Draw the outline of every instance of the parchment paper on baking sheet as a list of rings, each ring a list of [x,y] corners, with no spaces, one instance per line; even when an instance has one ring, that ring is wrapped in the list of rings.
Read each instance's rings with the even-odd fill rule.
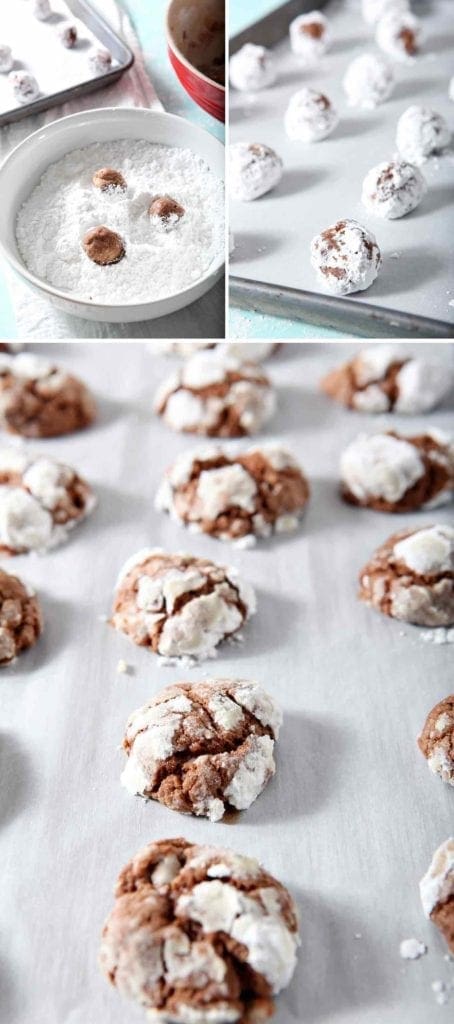
[[[279,440],[298,456],[312,483],[312,500],[298,533],[243,551],[187,531],[153,510],[153,497],[163,472],[180,451],[190,451],[200,440],[172,433],[151,414],[154,388],[177,363],[154,355],[144,343],[34,345],[82,377],[99,396],[101,417],[97,427],[76,435],[30,445],[72,463],[94,484],[100,508],[74,532],[68,544],[41,557],[19,557],[1,563],[38,589],[47,624],[41,641],[12,667],[0,670],[0,924],[1,1022],[9,1024],[141,1024],[144,1012],[119,998],[98,973],[96,962],[100,929],[112,902],[112,886],[122,865],[143,844],[157,837],[185,835],[191,840],[226,845],[259,857],[296,894],[301,914],[302,947],[295,979],[277,1003],[276,1024],[428,1024],[433,1012],[450,1015],[435,1005],[431,981],[453,978],[454,966],[442,959],[446,950],[434,927],[424,920],[417,886],[436,846],[453,832],[453,792],[430,774],[414,742],[429,708],[452,690],[453,647],[422,643],[420,630],[385,618],[361,605],[356,597],[358,571],[376,545],[403,522],[402,518],[350,508],[337,498],[339,452],[360,431],[389,426],[416,432],[426,426],[452,427],[452,405],[424,417],[364,416],[344,410],[317,392],[321,375],[356,350],[354,345],[285,345],[265,365],[277,388],[279,410],[262,438]],[[230,826],[180,816],[162,806],[131,797],[118,783],[125,757],[119,749],[128,715],[165,685],[185,677],[186,671],[162,668],[148,652],[134,646],[97,617],[109,614],[114,580],[126,556],[147,545],[192,552],[238,566],[258,591],[258,613],[244,631],[244,644],[221,649],[217,660],[186,672],[191,680],[214,674],[258,679],[280,700],[285,712],[276,776],[250,810]],[[414,936],[429,945],[429,954],[414,964],[399,959],[399,941]],[[452,345],[417,347],[434,358],[452,362]],[[434,512],[404,517],[410,525],[430,522]],[[119,658],[133,667],[133,675],[117,673]]]
[[[237,242],[230,272],[236,277],[320,293],[320,287],[310,263],[309,247],[312,237],[344,216],[360,221],[376,235],[385,260],[378,278],[367,291],[348,298],[359,303],[454,323],[454,153],[452,149],[440,158],[431,159],[421,168],[429,184],[429,193],[417,210],[400,220],[386,221],[371,216],[361,204],[361,184],[369,168],[394,155],[397,118],[413,103],[431,106],[440,112],[454,129],[454,106],[448,97],[449,81],[454,72],[454,25],[452,0],[434,0],[413,5],[422,16],[426,38],[422,54],[410,64],[394,64],[397,83],[391,99],[374,110],[361,111],[348,106],[341,82],[349,62],[364,50],[375,50],[372,33],[361,18],[359,0],[330,0],[322,9],[331,20],[334,39],[331,49],[313,70],[303,70],[298,58],[291,53],[288,38],[273,47],[279,75],[276,85],[253,95],[230,89],[231,141],[261,142],[271,146],[282,156],[286,171],[279,187],[261,199],[248,203],[231,202],[231,226]],[[340,112],[340,123],[332,135],[318,144],[291,143],[285,132],[283,118],[290,96],[305,84],[326,93]],[[303,3],[304,11],[319,5]],[[247,35],[254,41],[254,28]]]

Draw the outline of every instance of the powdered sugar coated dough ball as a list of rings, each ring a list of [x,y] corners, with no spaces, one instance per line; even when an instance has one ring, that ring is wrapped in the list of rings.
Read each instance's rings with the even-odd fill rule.
[[[375,237],[357,222],[352,220],[342,220],[323,231],[311,241],[311,262],[317,273],[319,282],[330,291],[337,295],[344,295],[365,290],[370,287],[377,276],[381,263],[381,255]]]
[[[51,17],[52,11],[51,6],[49,0],[33,0],[33,15],[40,20],[46,20]]]
[[[293,95],[290,100],[285,117],[285,126],[288,137],[295,141],[312,142],[319,141],[327,137],[337,126],[339,119],[338,115],[327,96],[310,88],[303,88]]]
[[[24,105],[37,99],[40,93],[40,89],[37,81],[34,76],[24,71],[11,71],[9,78],[13,88],[14,94],[19,103]]]
[[[295,18],[291,23],[289,27],[291,47],[293,52],[304,59],[305,63],[312,64],[317,62],[325,53],[331,42],[331,34],[328,22],[325,16],[320,11],[313,11]]]
[[[369,24],[375,25],[383,15],[388,12],[405,12],[409,10],[409,0],[362,0],[362,12],[364,20]]]
[[[260,143],[235,143],[230,148],[230,183],[231,193],[235,199],[243,201],[252,201],[267,193],[277,186],[282,178],[283,168],[282,160],[272,148]]]
[[[367,210],[375,215],[385,219],[395,219],[405,216],[419,205],[427,191],[427,183],[418,168],[405,161],[396,161],[384,162],[371,169],[364,180],[362,192],[362,201]]]
[[[274,84],[276,77],[275,61],[271,52],[264,47],[248,43],[230,58],[230,82],[238,91],[253,92],[266,88]]]
[[[375,36],[377,44],[383,51],[397,61],[407,62],[415,57],[420,49],[422,38],[422,27],[420,21],[410,12],[391,11],[385,13],[378,23]]]
[[[386,61],[372,53],[365,53],[356,58],[350,63],[343,80],[343,86],[350,106],[367,109],[372,109],[387,100],[393,92],[395,82],[393,71]]]
[[[431,156],[440,152],[450,145],[451,134],[447,124],[442,115],[430,108],[412,104],[402,115],[398,121],[396,139],[397,148],[403,158],[414,164],[419,165]]]

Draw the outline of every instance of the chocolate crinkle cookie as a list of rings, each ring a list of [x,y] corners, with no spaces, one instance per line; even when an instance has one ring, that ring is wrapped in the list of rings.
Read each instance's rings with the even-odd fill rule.
[[[414,624],[432,627],[454,625],[454,527],[447,525],[435,525],[414,530],[406,530],[393,535],[381,546],[360,574],[360,598],[368,605],[391,617]]]
[[[156,505],[158,510],[167,512],[195,532],[205,532],[222,540],[237,541],[246,546],[255,543],[256,539],[269,537],[273,532],[280,533],[289,532],[297,528],[300,516],[309,498],[309,486],[303,473],[293,457],[287,451],[275,446],[268,445],[250,449],[237,455],[227,455],[220,448],[186,453],[180,456],[168,472],[157,494]]]
[[[274,1014],[274,995],[288,985],[294,973],[299,942],[297,911],[289,892],[254,859],[218,847],[194,845],[181,838],[155,842],[142,849],[121,872],[115,890],[115,905],[104,926],[99,958],[101,971],[122,996],[136,1001],[145,1009],[148,1020],[171,1024],[258,1024]]]
[[[129,758],[120,780],[131,793],[156,800],[174,810],[219,821],[229,810],[244,810],[254,802],[275,772],[274,743],[278,736],[282,716],[271,697],[254,681],[209,679],[194,683],[181,683],[168,687],[150,702],[132,714],[128,721],[123,746]]]
[[[235,569],[220,566],[208,560],[183,554],[168,554],[159,549],[144,549],[127,561],[117,583],[111,624],[130,637],[137,645],[149,647],[155,653],[167,659],[190,662],[215,657],[217,647],[222,641],[234,636],[255,611],[255,597],[253,589],[239,577]]]
[[[44,551],[65,541],[70,530],[93,510],[96,500],[90,486],[70,467],[47,457],[29,454],[22,449],[8,448],[0,450],[0,555],[15,555],[32,551]]]
[[[20,652],[34,645],[42,631],[42,616],[40,606],[37,598],[33,592],[26,588],[20,579],[0,569],[0,665],[10,664]]]
[[[0,355],[0,426],[12,433],[32,438],[60,436],[87,427],[94,421],[96,414],[95,402],[85,385],[71,374],[33,355],[21,354],[16,356]]]
[[[450,501],[454,492],[454,445],[448,436],[437,430],[428,430],[424,433],[410,438],[392,432],[380,433],[372,435],[361,435],[347,447],[341,458],[341,489],[343,498],[351,504],[386,512],[409,512],[424,508],[434,508]]]
[[[454,786],[454,695],[451,694],[440,702],[430,711],[421,734],[418,738],[418,744],[420,749],[427,761],[430,769],[433,773],[439,775],[444,782]]]
[[[430,867],[420,883],[420,895],[425,916],[433,922],[442,934],[452,954],[454,954],[454,838],[450,837],[435,852]]]
[[[362,351],[354,359],[330,372],[321,382],[321,388],[330,397],[348,408],[367,413],[395,412],[401,414],[417,414],[429,411],[436,407],[450,391],[454,381],[454,376],[448,365],[441,362],[431,362],[424,358],[409,354],[406,346],[391,346],[381,344]]]
[[[155,410],[171,428],[178,431],[216,437],[235,437],[256,433],[273,414],[275,407],[275,396],[268,378],[254,363],[242,363],[235,358],[217,350],[197,353],[160,386],[155,401]]]

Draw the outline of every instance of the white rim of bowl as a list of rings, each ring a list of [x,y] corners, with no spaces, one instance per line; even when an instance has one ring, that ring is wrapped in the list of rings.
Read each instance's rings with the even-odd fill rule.
[[[182,52],[176,43],[170,27],[170,14],[175,0],[171,0],[168,4],[166,15],[166,28],[167,42],[177,57],[185,66],[202,80],[209,84],[221,93],[225,95],[226,86],[215,82],[204,74],[191,63]]]
[[[5,247],[0,238],[0,251],[8,262],[20,276],[25,278],[32,284],[51,296],[59,298],[75,305],[102,310],[125,308],[129,309],[147,306],[168,301],[177,297],[183,297],[213,274],[220,273],[225,262],[224,258],[190,285],[179,291],[173,292],[159,299],[154,299],[131,302],[111,303],[102,303],[75,297],[71,293],[55,288],[31,272]],[[86,118],[90,119],[92,115],[117,111],[124,113],[127,108],[117,107],[107,107],[77,112],[55,120],[32,133],[9,153],[0,165],[0,177],[3,169],[12,158],[36,136],[44,131],[52,129],[54,125],[60,125],[76,118]],[[221,142],[207,130],[179,116],[162,111],[153,111],[146,108],[131,108],[130,112],[141,117],[150,116],[183,123],[208,136],[222,146]]]

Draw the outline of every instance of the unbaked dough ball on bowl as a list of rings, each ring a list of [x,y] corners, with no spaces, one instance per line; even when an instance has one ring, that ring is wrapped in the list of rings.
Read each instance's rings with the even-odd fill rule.
[[[430,867],[420,883],[420,892],[424,915],[435,924],[445,940],[450,951],[454,956],[454,836],[442,843],[435,852]]]
[[[16,555],[34,551],[42,552],[63,543],[67,538],[69,531],[86,517],[96,505],[96,499],[89,485],[71,468],[46,456],[28,454],[23,448],[10,448],[0,449],[0,555]]]
[[[384,14],[390,12],[405,12],[409,10],[409,0],[362,0],[362,12],[364,20],[369,24],[375,25]]]
[[[214,678],[192,683],[184,682],[168,687],[147,704],[132,714],[127,723],[123,746],[129,758],[120,781],[133,794],[155,800],[176,811],[207,817],[213,821],[221,820],[226,812],[247,809],[261,793],[275,772],[274,747],[282,720],[281,712],[270,696],[255,682]]]
[[[156,503],[158,510],[170,513],[172,517],[195,532],[203,532],[223,540],[238,542],[242,546],[250,546],[260,538],[267,538],[273,533],[289,532],[296,529],[309,497],[309,485],[296,460],[285,450],[277,446],[265,445],[249,449],[236,455],[228,454],[217,448],[183,454],[169,470],[158,492]]]
[[[437,525],[412,530],[408,529],[393,535],[380,547],[360,574],[360,598],[368,605],[391,617],[410,623],[430,627],[454,625],[454,528],[449,525]]]
[[[94,400],[86,386],[76,377],[55,365],[31,354],[22,354],[15,356],[0,354],[0,426],[12,433],[31,438],[40,438],[59,436],[88,427],[96,418],[96,408]]]
[[[20,579],[0,569],[0,667],[9,664],[24,650],[34,645],[42,632],[43,621],[39,602],[34,592],[27,588]]]
[[[366,109],[373,109],[387,100],[391,95],[394,89],[395,81],[394,74],[389,64],[381,57],[372,53],[364,53],[354,59],[348,67],[343,80],[343,86],[350,106]]]
[[[101,971],[122,996],[134,1000],[143,1007],[149,1020],[170,1024],[242,1024],[268,1020],[274,1013],[274,997],[289,984],[294,973],[299,942],[297,911],[289,892],[254,859],[220,847],[196,845],[180,838],[154,842],[139,851],[121,872],[115,890],[115,903],[103,929],[99,960]]]
[[[304,63],[309,65],[317,63],[326,52],[331,43],[331,33],[327,18],[319,11],[315,10],[309,13],[300,15],[292,21],[289,28],[291,48],[294,53],[304,59]]]
[[[430,711],[418,740],[419,747],[427,761],[430,770],[448,784],[454,787],[454,695],[451,694],[440,702]]]
[[[231,144],[229,152],[230,176],[230,194],[234,199],[247,202],[255,200],[273,190],[281,181],[283,172],[283,163],[281,158],[272,148],[260,143],[241,143]]]
[[[257,433],[273,414],[275,409],[275,395],[268,378],[254,363],[243,363],[223,352],[201,352],[187,362],[161,385],[155,398],[155,410],[173,430],[216,437],[237,437]]]
[[[397,124],[396,144],[400,155],[409,162],[418,166],[424,163],[429,157],[439,154],[450,145],[451,133],[443,116],[431,108],[415,105],[411,105],[401,116]]]
[[[405,437],[395,432],[379,433],[371,435],[362,434],[346,448],[341,459],[341,490],[344,500],[352,504],[380,511],[399,513],[435,508],[451,501],[454,495],[454,444],[448,436],[437,430],[429,430],[413,437]]]
[[[230,81],[234,88],[240,91],[253,92],[267,88],[276,82],[276,73],[275,60],[273,54],[263,46],[247,43],[236,53],[231,56],[229,65],[230,73]]]
[[[403,62],[407,62],[416,57],[420,50],[422,39],[422,26],[420,20],[409,11],[389,10],[382,16],[378,22],[375,36],[377,44],[383,51],[395,60]]]
[[[344,219],[324,230],[311,241],[311,264],[317,272],[318,281],[325,288],[337,295],[345,295],[365,290],[371,285],[376,278],[381,264],[381,254],[375,236],[356,221]]]
[[[330,100],[326,95],[310,88],[306,87],[296,92],[291,98],[285,116],[285,126],[287,134],[293,141],[313,142],[322,140],[333,132],[339,121],[339,117]]]
[[[406,215],[419,206],[427,191],[427,183],[418,168],[403,160],[393,160],[383,162],[371,169],[364,179],[362,190],[362,200],[363,204],[369,212],[384,219],[397,219]]]
[[[216,656],[216,649],[221,642],[235,636],[256,609],[255,595],[251,586],[242,579],[234,568],[227,568],[205,559],[183,554],[168,554],[158,548],[142,550],[128,560],[121,571],[116,587],[111,623],[116,629],[124,633],[137,645],[146,647],[163,658],[191,663]]]
[[[454,383],[454,374],[447,363],[431,361],[410,352],[407,345],[398,346],[379,344],[361,351],[350,361],[329,372],[321,382],[321,388],[328,396],[348,408],[367,413],[395,412],[401,414],[420,414],[434,409],[449,392]]]

